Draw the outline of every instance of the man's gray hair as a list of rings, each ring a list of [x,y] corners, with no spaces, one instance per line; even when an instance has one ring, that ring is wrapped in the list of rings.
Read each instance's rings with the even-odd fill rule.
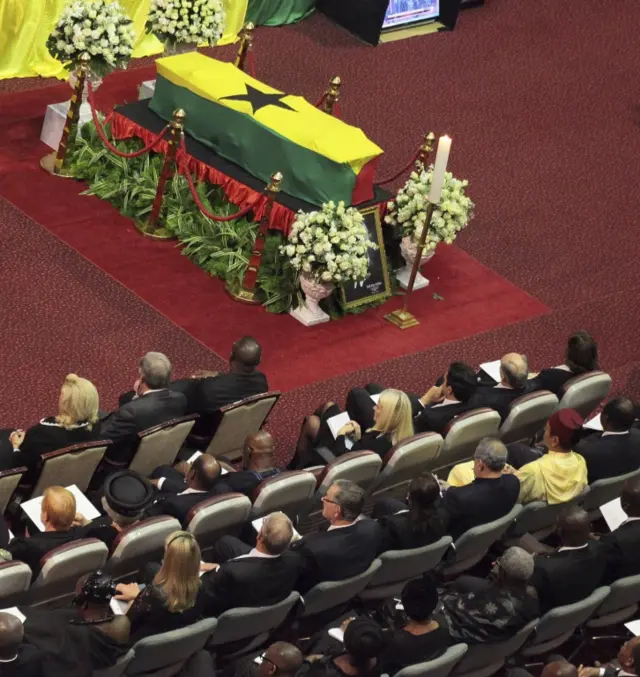
[[[148,352],[145,356],[141,358],[139,365],[141,377],[149,388],[153,390],[158,389],[167,388],[170,384],[172,369],[171,363],[167,356],[159,352]]]
[[[514,546],[507,549],[499,560],[499,566],[502,571],[504,576],[509,580],[516,582],[525,583],[529,580],[533,573],[534,567],[534,561],[533,556],[520,547]]]
[[[278,555],[285,551],[289,545],[293,536],[293,526],[291,521],[288,516],[281,512],[274,512],[265,517],[262,526],[261,531],[263,543],[269,554]]]
[[[528,378],[528,361],[525,355],[519,355],[509,354],[501,359],[500,365],[504,378],[510,387],[517,389],[522,388],[525,384]]]
[[[334,497],[335,502],[340,508],[344,519],[348,521],[355,521],[360,515],[364,507],[365,497],[365,491],[354,482],[347,480],[337,480],[333,483],[338,489]]]
[[[479,443],[474,453],[474,458],[481,461],[490,470],[494,472],[502,471],[507,462],[508,452],[506,446],[499,439],[492,437],[484,437]]]

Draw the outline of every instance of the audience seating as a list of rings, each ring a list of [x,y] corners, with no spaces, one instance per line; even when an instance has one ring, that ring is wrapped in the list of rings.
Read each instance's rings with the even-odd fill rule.
[[[455,541],[449,557],[443,562],[442,572],[446,577],[465,571],[482,559],[488,551],[492,544],[499,540],[513,523],[522,510],[522,506],[517,503],[508,514],[495,521],[474,527],[463,534]]]
[[[41,458],[42,464],[38,479],[30,497],[34,498],[42,495],[45,489],[54,485],[67,487],[75,484],[82,492],[86,491],[93,475],[111,442],[107,440],[87,442],[70,446],[59,450],[43,454]]]
[[[429,661],[408,666],[396,673],[393,677],[447,677],[465,654],[468,648],[466,644],[460,643],[447,648],[444,654],[437,658]]]
[[[599,515],[599,507],[619,497],[625,483],[629,480],[634,479],[640,476],[640,469],[632,472],[619,476],[595,481],[589,485],[589,492],[585,497],[582,506],[589,514],[591,520],[596,519]]]
[[[200,546],[203,555],[211,550],[216,540],[221,536],[227,534],[238,536],[249,517],[251,509],[251,501],[244,495],[237,492],[223,495],[211,497],[199,503],[190,510],[187,517],[186,530],[194,535]]]
[[[17,468],[0,472],[0,515],[3,515],[11,499],[23,476],[27,471],[27,467],[19,467]]]
[[[312,473],[302,470],[284,472],[263,481],[253,492],[252,499],[251,520],[255,519],[277,511],[285,512],[295,524],[297,516],[310,503],[316,488],[316,478]]]
[[[611,377],[607,374],[601,371],[594,371],[577,376],[567,381],[564,386],[563,390],[564,394],[558,405],[557,409],[572,408],[578,411],[583,418],[587,418],[600,404],[607,396],[610,391],[612,383]]]
[[[496,411],[486,408],[477,408],[458,416],[449,424],[441,451],[433,467],[439,469],[445,469],[472,457],[477,445],[482,438],[489,436],[497,436],[500,425],[500,416]]]
[[[31,606],[60,606],[67,602],[73,597],[77,580],[86,573],[93,572],[104,567],[108,554],[108,547],[99,540],[92,538],[78,540],[59,546],[42,557],[41,562],[41,571],[31,586],[29,596],[29,602]]]
[[[548,390],[543,390],[524,395],[514,400],[511,404],[508,417],[501,426],[498,432],[500,439],[506,444],[514,442],[527,442],[543,427],[558,405],[558,398]]]
[[[524,657],[536,656],[547,653],[558,647],[571,637],[576,629],[587,621],[608,595],[610,590],[606,585],[598,588],[587,598],[573,604],[557,607],[547,612],[540,618],[536,632],[520,652]]]
[[[32,574],[31,570],[27,564],[17,561],[7,561],[0,563],[0,608],[6,608],[22,601],[27,597],[26,593],[30,585]]]
[[[630,619],[635,616],[638,610],[640,601],[640,575],[636,575],[617,580],[611,584],[609,594],[597,608],[592,616],[586,623],[586,628],[597,628],[610,626]]]
[[[535,629],[539,619],[534,619],[528,623],[512,637],[502,642],[476,644],[470,645],[462,659],[455,667],[452,673],[452,677],[489,677],[499,671],[505,664],[507,658],[517,653]]]
[[[193,415],[173,419],[147,429],[138,433],[139,441],[134,455],[129,465],[129,469],[136,471],[145,476],[149,476],[157,467],[164,465],[172,465],[175,461],[182,446],[190,432],[198,416]]]
[[[175,518],[167,516],[157,516],[134,524],[122,530],[115,539],[112,548],[112,554],[106,566],[106,571],[117,580],[134,577],[143,569],[145,564],[149,562],[161,562],[164,551],[166,537],[172,533],[181,529],[181,525]]]
[[[398,550],[392,550],[382,553],[379,557],[381,565],[365,588],[359,595],[359,600],[368,601],[382,600],[400,595],[405,583],[410,580],[421,576],[435,569],[452,543],[451,537],[445,536],[436,542],[416,549]]]

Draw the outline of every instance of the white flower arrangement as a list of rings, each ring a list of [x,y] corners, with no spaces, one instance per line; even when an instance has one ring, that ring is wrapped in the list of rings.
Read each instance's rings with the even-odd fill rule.
[[[131,57],[136,36],[132,21],[117,1],[109,2],[105,0],[83,0],[72,2],[64,8],[46,44],[49,53],[71,69],[79,65],[81,56],[85,54],[91,58],[89,64],[92,72],[98,75],[103,75],[117,68],[124,68]]]
[[[459,231],[466,227],[473,216],[473,212],[475,205],[465,193],[469,181],[454,178],[450,172],[446,172],[440,203],[435,206],[423,252],[434,250],[439,242],[453,243]],[[427,198],[431,185],[433,166],[426,169],[421,167],[412,172],[408,180],[398,192],[394,201],[387,204],[387,211],[384,221],[390,225],[402,227],[404,234],[412,236],[415,241],[419,240],[426,222],[427,208]]]
[[[151,0],[148,18],[145,28],[149,32],[154,34],[161,41],[167,45],[174,45],[180,43],[214,46],[220,39],[224,32],[226,18],[222,0]]]
[[[298,212],[288,237],[288,244],[281,246],[281,253],[289,257],[292,265],[296,270],[319,282],[341,284],[348,281],[358,281],[366,279],[369,264],[368,249],[377,249],[377,245],[370,240],[363,216],[358,210],[352,207],[345,208],[344,202],[340,201],[337,205],[332,201],[323,204],[321,211],[307,212]]]

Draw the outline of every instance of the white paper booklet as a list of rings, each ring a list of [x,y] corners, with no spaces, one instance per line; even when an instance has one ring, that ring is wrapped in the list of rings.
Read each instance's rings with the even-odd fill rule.
[[[599,507],[601,512],[611,532],[619,527],[622,523],[628,519],[627,514],[622,510],[620,498],[617,498]]]
[[[586,422],[582,427],[585,428],[597,431],[603,431],[601,420],[601,414],[597,414],[595,417]]]
[[[86,519],[91,520],[100,517],[100,512],[96,509],[79,489],[76,485],[65,487],[75,496],[76,502],[76,512],[82,514]],[[45,528],[41,520],[41,505],[43,500],[43,496],[41,496],[30,500],[21,504],[21,508],[38,528],[40,531],[44,531]]]
[[[110,602],[110,607],[112,611],[115,615],[125,615],[128,609],[129,603],[123,600],[119,600],[112,598]]]
[[[338,431],[351,420],[347,412],[343,412],[328,419],[327,420],[328,426],[335,439],[338,437]],[[347,449],[351,449],[353,445],[353,441],[349,437],[345,437],[345,445]]]
[[[500,366],[500,360],[493,361],[480,364],[480,368],[488,374],[492,379],[498,383],[502,382],[501,381]]]

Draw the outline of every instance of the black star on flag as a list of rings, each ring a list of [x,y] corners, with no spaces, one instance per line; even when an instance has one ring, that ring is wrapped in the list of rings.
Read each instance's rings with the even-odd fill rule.
[[[287,94],[271,94],[263,92],[255,88],[248,84],[245,84],[246,90],[246,94],[234,95],[220,98],[220,100],[241,101],[245,101],[251,104],[253,116],[261,109],[268,106],[275,106],[287,110],[296,111],[281,100],[287,96]]]

